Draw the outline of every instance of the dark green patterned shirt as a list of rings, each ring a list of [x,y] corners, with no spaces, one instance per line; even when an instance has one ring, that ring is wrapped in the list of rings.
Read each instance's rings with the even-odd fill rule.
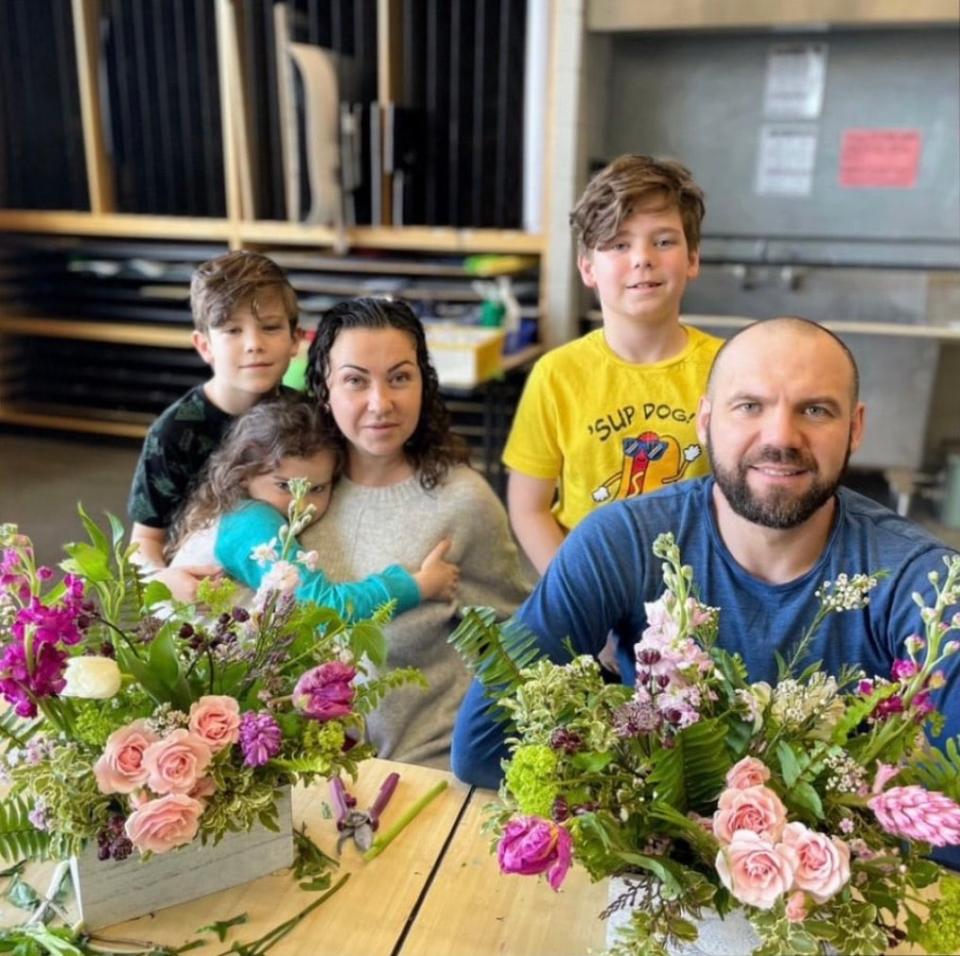
[[[163,412],[152,425],[146,437],[133,479],[128,502],[130,520],[150,527],[167,528],[172,524],[174,515],[195,485],[209,456],[216,448],[234,418],[210,402],[201,385],[195,387]]]

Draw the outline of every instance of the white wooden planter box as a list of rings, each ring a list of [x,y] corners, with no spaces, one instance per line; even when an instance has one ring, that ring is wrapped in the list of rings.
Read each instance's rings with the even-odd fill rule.
[[[285,788],[277,804],[279,832],[270,831],[258,823],[249,832],[229,833],[217,844],[202,845],[199,839],[187,846],[142,861],[136,851],[124,861],[99,861],[95,844],[88,846],[82,854],[71,859],[71,872],[79,915],[88,930],[108,926],[237,885],[292,865],[294,856],[290,788]]]

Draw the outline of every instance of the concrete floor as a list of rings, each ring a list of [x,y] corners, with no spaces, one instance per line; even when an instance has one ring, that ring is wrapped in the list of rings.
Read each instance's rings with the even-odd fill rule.
[[[108,510],[127,524],[126,498],[140,449],[138,441],[0,430],[0,522],[14,522],[33,540],[38,561],[54,565],[65,556],[61,547],[66,541],[87,539],[77,512],[77,503],[102,524],[107,523],[103,513]]]
[[[126,498],[140,448],[139,441],[68,435],[0,427],[0,522],[14,522],[34,540],[38,560],[53,565],[63,557],[62,546],[65,541],[86,539],[76,511],[76,504],[81,501],[87,513],[104,523],[104,511],[110,511],[127,524]],[[960,549],[960,529],[947,529],[938,525],[930,504],[915,496],[911,516],[953,547]],[[892,502],[881,476],[854,472],[847,483],[891,506]]]

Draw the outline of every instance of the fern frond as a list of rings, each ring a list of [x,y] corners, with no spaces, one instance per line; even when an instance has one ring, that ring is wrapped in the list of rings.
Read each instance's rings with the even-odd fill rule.
[[[0,746],[4,751],[10,746],[22,748],[40,727],[43,722],[42,717],[31,721],[17,715],[13,709],[7,709],[0,712]]]
[[[654,768],[648,780],[655,785],[657,798],[682,812],[710,807],[724,787],[726,774],[732,765],[725,744],[725,728],[722,721],[713,719],[700,721],[682,730],[675,736],[673,748],[664,748],[655,755],[653,761]]]
[[[386,695],[397,688],[406,685],[424,689],[428,687],[427,681],[420,670],[416,668],[396,668],[357,687],[357,694],[354,705],[358,712],[365,715],[370,713],[377,708]]]
[[[487,607],[467,608],[460,623],[447,640],[460,654],[487,691],[512,692],[522,683],[521,671],[543,656],[535,634],[513,618],[501,623],[497,622],[495,609]]]
[[[48,859],[53,855],[51,851],[51,835],[36,829],[29,819],[30,806],[21,797],[8,797],[0,802],[0,857],[11,862],[23,859],[38,861]]]
[[[928,752],[911,769],[920,784],[929,790],[941,791],[956,802],[960,797],[960,748],[958,748],[958,736],[947,740],[943,748],[930,747]]]

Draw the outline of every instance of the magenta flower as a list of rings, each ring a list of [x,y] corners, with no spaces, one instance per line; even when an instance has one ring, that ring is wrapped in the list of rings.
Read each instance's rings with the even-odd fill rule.
[[[960,806],[941,792],[929,791],[917,785],[892,788],[871,798],[868,805],[885,831],[897,837],[925,842],[935,846],[950,846],[960,844]]]
[[[915,675],[919,669],[919,665],[914,661],[906,659],[896,659],[891,668],[891,675],[894,680],[906,680]]]
[[[32,633],[34,642],[52,644],[60,642],[66,645],[75,645],[83,638],[83,624],[87,623],[82,602],[65,600],[51,607],[46,606],[38,598],[33,597],[28,605],[17,613],[11,631],[14,637],[22,641],[26,638],[28,632]]]
[[[250,767],[262,766],[279,753],[281,746],[281,730],[274,718],[269,714],[264,712],[258,713],[250,711],[242,715],[239,730],[239,740],[244,759],[244,765]]]
[[[354,667],[337,661],[333,661],[314,668],[301,675],[293,691],[292,700],[294,706],[307,716],[320,720],[328,720],[347,716],[351,713],[352,705],[356,691],[352,684],[357,672]]]
[[[572,854],[572,839],[565,829],[552,822],[536,817],[528,817],[510,820],[498,844],[498,861],[502,873],[528,875],[547,873],[549,883],[552,889],[558,890],[571,864]]]
[[[879,701],[874,710],[874,716],[878,719],[884,719],[903,712],[904,708],[902,698],[897,694],[883,700]]]
[[[60,694],[66,683],[63,674],[67,660],[67,654],[48,642],[34,646],[32,667],[28,665],[23,644],[18,641],[6,647],[0,660],[0,692],[21,717],[35,717],[37,712],[36,699]]]

